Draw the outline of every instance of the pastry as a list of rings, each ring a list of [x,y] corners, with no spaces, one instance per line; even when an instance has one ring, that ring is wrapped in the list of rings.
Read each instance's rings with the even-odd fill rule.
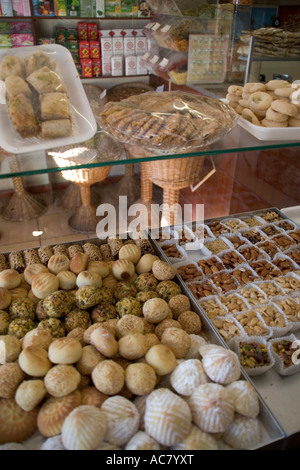
[[[143,306],[143,314],[144,318],[151,323],[157,324],[169,317],[170,311],[170,309],[167,302],[164,300],[160,298],[154,298],[146,301]]]
[[[86,270],[91,272],[95,272],[99,273],[102,278],[104,278],[106,277],[110,274],[111,270],[109,263],[105,261],[97,260],[90,260],[87,265]]]
[[[137,276],[137,277],[135,281],[135,285],[137,289],[139,292],[144,291],[144,292],[149,291],[155,291],[156,287],[157,287],[158,281],[152,273],[142,273]]]
[[[180,395],[185,396],[190,396],[193,392],[198,386],[209,382],[208,378],[199,359],[190,359],[184,361],[177,366],[172,372],[170,378],[170,383],[175,391]]]
[[[193,334],[190,334],[191,346],[188,352],[185,357],[186,361],[188,359],[200,359],[199,347],[206,343],[206,340],[202,336]]]
[[[59,318],[64,316],[71,311],[73,304],[72,298],[69,293],[61,290],[57,290],[46,296],[43,300],[43,308],[48,317],[53,318]]]
[[[86,344],[83,338],[84,336],[85,329],[84,329],[80,327],[76,327],[67,334],[67,337],[69,337],[77,339],[81,344],[84,347]]]
[[[77,370],[83,375],[91,375],[93,370],[99,363],[100,362],[104,360],[106,358],[92,345],[87,345],[82,348],[82,352],[81,356],[77,362],[76,365]]]
[[[4,81],[7,77],[11,75],[20,77],[25,78],[26,73],[25,64],[22,59],[14,55],[7,55],[2,59],[0,67],[0,78]]]
[[[75,294],[77,307],[81,309],[87,309],[93,307],[99,303],[102,299],[101,293],[101,289],[99,287],[89,286],[83,286],[85,287],[80,287],[76,292]]]
[[[255,448],[258,444],[260,440],[261,436],[260,424],[257,418],[248,418],[244,416],[236,415],[235,417],[225,430],[223,437],[224,442],[229,445],[233,448],[238,450],[247,449],[251,449]]]
[[[10,268],[15,270],[20,273],[21,273],[24,271],[25,267],[25,262],[23,256],[22,251],[18,250],[19,251],[14,251],[10,252],[8,256],[9,266]]]
[[[38,121],[37,121],[33,107],[29,98],[21,93],[10,98],[8,105],[9,111],[9,115],[15,129],[23,138],[37,135],[39,131]]]
[[[19,364],[22,370],[28,375],[35,377],[44,377],[52,366],[51,362],[48,358],[48,354],[47,351],[39,346],[29,346],[23,349],[18,358]]]
[[[88,255],[85,253],[81,252],[77,252],[72,256],[69,268],[70,270],[71,271],[77,275],[78,274],[86,269],[88,262]]]
[[[125,383],[128,389],[135,395],[145,395],[149,394],[153,390],[156,385],[157,378],[154,369],[150,365],[143,363],[135,363],[128,366],[125,371]]]
[[[61,434],[58,434],[45,440],[39,450],[43,451],[60,450],[66,450],[62,442],[62,438]]]
[[[102,278],[100,274],[96,272],[88,271],[81,271],[77,276],[76,283],[77,287],[91,286],[96,287],[101,287],[102,285]]]
[[[109,397],[103,404],[101,409],[106,414],[108,426],[105,436],[105,440],[110,443],[121,447],[125,445],[134,434],[138,431],[139,423],[139,413],[134,403],[122,396],[115,396],[113,397]]]
[[[191,309],[191,304],[189,299],[186,295],[182,294],[180,294],[173,297],[169,300],[169,306],[172,312],[174,320],[175,319],[177,319],[180,314],[186,311],[190,311]]]
[[[136,297],[137,293],[137,289],[134,284],[133,284],[128,281],[121,281],[116,284],[116,285],[114,289],[113,294],[115,300],[120,300],[125,297]]]
[[[164,331],[161,337],[161,344],[169,347],[173,352],[176,358],[180,359],[185,357],[189,350],[191,345],[191,341],[188,333],[182,329],[178,328],[171,327],[164,330]]]
[[[61,397],[67,395],[77,389],[81,378],[79,373],[74,366],[70,365],[59,364],[54,366],[49,370],[44,378],[44,382],[48,393],[55,397]]]
[[[175,276],[177,272],[177,271],[175,267],[170,265],[166,262],[161,260],[155,260],[153,263],[152,267],[152,271],[154,275],[157,279],[161,281],[172,280]]]
[[[258,416],[260,409],[259,399],[256,391],[251,383],[244,380],[240,380],[230,383],[227,387],[228,392],[229,390],[230,395],[234,402],[235,412],[240,414],[249,418],[254,418]]]
[[[201,332],[202,328],[202,323],[199,315],[196,313],[192,311],[186,311],[181,313],[178,317],[178,321],[181,325],[183,330],[187,332],[189,334],[198,334]]]
[[[66,418],[73,409],[81,405],[81,394],[77,389],[71,393],[65,396],[59,398],[55,397],[49,397],[42,405],[38,413],[37,420],[37,424],[39,431],[43,436],[48,437],[54,436],[60,434],[63,423]]]
[[[42,329],[38,328],[36,328],[26,333],[22,340],[22,348],[25,349],[26,347],[33,346],[37,346],[42,348],[46,350],[48,350],[50,344],[53,340],[51,333],[47,330]]]
[[[67,337],[58,338],[53,340],[49,346],[48,352],[48,356],[50,361],[55,364],[73,364],[77,362],[81,358],[82,352],[82,347],[79,341],[75,339]]]
[[[16,402],[14,399],[0,399],[0,444],[12,442],[22,442],[28,438],[36,431],[37,427],[36,418],[37,420],[38,407],[29,412],[24,411]]]
[[[47,267],[51,274],[57,274],[61,271],[69,270],[70,265],[70,261],[67,256],[63,254],[58,253],[53,255],[52,255],[47,264]]]
[[[151,272],[154,260],[159,260],[159,258],[158,257],[150,253],[147,253],[142,255],[135,267],[137,274],[147,273]]]
[[[160,341],[162,336],[162,335],[165,330],[172,327],[181,329],[182,327],[180,323],[178,321],[171,318],[167,318],[156,325],[155,328],[154,332],[159,339]]]
[[[211,380],[220,384],[228,384],[240,378],[241,371],[240,370],[240,363],[237,354],[229,350],[217,345],[204,345],[199,348],[200,353],[202,357],[202,364],[205,371],[208,376]]]
[[[114,261],[112,265],[112,273],[115,278],[120,281],[129,279],[134,275],[135,271],[135,267],[132,261],[124,259],[121,259]]]
[[[11,319],[10,318],[8,313],[2,310],[0,310],[0,335],[6,335],[8,332]]]
[[[61,271],[57,274],[57,278],[59,282],[59,288],[65,290],[71,290],[75,288],[76,286],[76,281],[77,277],[75,273],[72,272],[67,270],[68,271]]]
[[[57,291],[59,287],[59,281],[57,277],[53,274],[49,272],[50,273],[41,273],[37,275],[33,278],[31,286],[32,292],[36,297],[40,299],[44,299],[45,297],[53,292]]]
[[[0,287],[8,289],[12,289],[19,286],[20,285],[22,280],[22,276],[14,269],[6,269],[0,272]]]
[[[92,324],[90,315],[88,311],[76,308],[70,311],[63,319],[63,323],[66,331],[68,333],[74,329],[77,328],[82,328],[85,330]]]
[[[153,368],[158,375],[166,375],[173,371],[177,365],[176,357],[173,352],[167,345],[158,344],[153,346],[146,352],[145,357],[147,364],[153,367]]]
[[[119,347],[118,343],[112,334],[104,327],[100,326],[91,333],[90,339],[90,343],[104,356],[108,358],[115,356],[117,354]]]
[[[31,300],[27,298],[22,298],[24,299],[17,299],[12,301],[9,307],[9,313],[12,320],[16,319],[17,318],[21,318],[33,320],[35,319],[35,315],[36,307],[35,303]]]
[[[8,289],[4,287],[0,287],[0,310],[5,310],[10,305],[12,298],[11,300],[11,295]]]
[[[132,297],[125,297],[118,301],[115,306],[117,313],[121,318],[125,315],[130,314],[138,316],[142,316],[142,310],[140,302],[136,298]]]
[[[87,405],[81,405],[74,409],[66,418],[62,427],[62,440],[64,447],[68,450],[95,450],[101,443],[108,428],[107,418],[104,412],[95,406]]]
[[[13,289],[10,289],[9,292],[11,296],[11,300],[24,299],[28,297],[28,290],[24,287],[23,287],[20,286]]]
[[[65,336],[65,328],[63,324],[59,319],[55,318],[49,318],[47,319],[41,320],[36,328],[41,329],[49,331],[52,337],[54,338],[58,338],[64,336]]]
[[[131,438],[127,443],[125,447],[125,450],[159,450],[162,448],[161,447],[158,442],[157,442],[145,432],[140,430],[135,434],[131,437]]]
[[[3,364],[16,361],[17,360],[22,348],[21,342],[17,337],[10,335],[4,335],[0,336],[0,364]]]
[[[55,92],[45,93],[39,96],[40,102],[40,107],[41,119],[44,120],[67,119],[70,117],[69,110],[69,102],[67,94],[56,91]]]
[[[107,395],[115,395],[119,393],[123,387],[125,382],[125,376],[123,368],[113,360],[104,360],[99,363],[93,370],[91,376],[92,376],[92,380],[97,390]]]
[[[119,257],[119,259],[122,259],[130,261],[134,264],[137,264],[139,260],[141,257],[141,251],[139,247],[137,245],[133,244],[128,244],[121,246],[121,247],[118,253]]]
[[[9,325],[8,331],[8,335],[9,334],[13,335],[20,339],[24,337],[26,333],[30,331],[36,327],[35,322],[30,319],[17,318],[17,319],[12,320]]]
[[[116,309],[114,305],[107,302],[99,302],[93,309],[91,313],[91,319],[93,323],[100,322],[104,322],[110,319],[116,318],[118,317]]]
[[[26,282],[30,285],[31,285],[32,281],[34,276],[42,272],[49,272],[47,267],[42,264],[32,263],[34,264],[30,264],[25,268],[24,273],[24,278]]]
[[[7,363],[0,366],[0,398],[13,398],[17,389],[19,385],[25,377],[24,373],[17,362],[10,362],[12,363]]]
[[[81,391],[81,404],[84,405],[92,405],[101,408],[101,407],[104,402],[109,396],[104,394],[99,391],[93,386],[86,386],[88,387],[84,387]]]
[[[39,405],[46,395],[46,389],[43,380],[38,379],[34,380],[25,380],[21,383],[16,391],[15,398],[17,403],[23,410],[28,412],[33,410],[37,405]]]
[[[191,411],[187,403],[180,397],[168,389],[161,388],[152,392],[151,392],[146,401],[146,409],[144,418],[145,422],[145,432],[162,445],[167,446],[173,446],[181,442],[186,438],[190,431],[192,423],[192,418]]]
[[[101,247],[100,245],[100,247],[93,243],[88,242],[83,245],[84,254],[85,252],[88,256],[88,260],[90,261],[94,260],[98,261],[102,260]]]
[[[38,249],[38,253],[41,263],[46,266],[47,266],[49,260],[53,254],[53,248],[50,246],[43,246],[45,247],[41,247]]]
[[[161,281],[157,286],[156,291],[160,296],[162,298],[168,302],[169,302],[172,297],[182,293],[181,287],[173,281],[172,280],[168,280],[166,281]]]
[[[116,333],[118,338],[120,338],[128,334],[137,333],[141,333],[141,335],[144,331],[144,324],[143,319],[134,315],[127,314],[129,315],[125,315],[120,319],[118,321],[116,327]]]
[[[120,338],[118,342],[119,350],[119,354],[124,358],[129,360],[133,360],[138,359],[144,356],[147,350],[146,340],[143,334],[139,333],[132,333],[127,335]]]
[[[178,450],[217,450],[219,449],[217,440],[212,434],[202,431],[196,426],[192,425],[191,429],[187,437],[181,442],[171,449]]]

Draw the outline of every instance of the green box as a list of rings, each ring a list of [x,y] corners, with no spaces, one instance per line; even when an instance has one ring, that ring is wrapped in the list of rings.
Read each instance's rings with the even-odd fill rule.
[[[137,17],[138,15],[138,0],[121,0],[121,17]]]
[[[0,25],[0,33],[3,34],[9,34],[10,32],[10,26],[9,22],[4,21],[2,22],[1,20]]]
[[[80,5],[79,0],[66,0],[66,4],[67,16],[70,17],[80,17]]]
[[[121,0],[105,0],[105,16],[108,17],[120,17],[121,15]]]
[[[12,46],[11,38],[10,34],[0,34],[0,47],[7,48],[13,47]]]
[[[88,17],[95,17],[96,15],[96,0],[80,0],[80,16],[81,18]]]
[[[66,4],[65,0],[56,0],[54,1],[55,11],[55,15],[57,16],[64,17],[67,15],[66,8]]]

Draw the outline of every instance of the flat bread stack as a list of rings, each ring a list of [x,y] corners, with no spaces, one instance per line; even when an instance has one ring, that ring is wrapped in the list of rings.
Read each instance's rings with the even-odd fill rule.
[[[271,57],[299,57],[300,51],[300,31],[292,32],[277,28],[261,28],[250,32],[246,32],[240,37],[242,44],[238,51],[242,55],[247,55],[249,51],[248,43],[249,44],[251,35],[255,38],[253,52],[254,56]]]

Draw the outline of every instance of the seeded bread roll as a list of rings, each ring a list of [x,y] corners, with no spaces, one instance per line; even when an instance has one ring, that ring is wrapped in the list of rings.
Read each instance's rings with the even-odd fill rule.
[[[105,261],[112,261],[113,259],[112,253],[110,247],[107,243],[99,245],[99,249],[101,254],[102,259]]]
[[[26,267],[32,264],[38,264],[40,263],[40,259],[38,253],[38,251],[34,249],[24,249],[23,251],[23,255]]]
[[[13,398],[18,387],[20,383],[24,380],[25,376],[24,372],[22,370],[17,362],[10,362],[12,363],[7,363],[0,366],[0,398]]]
[[[14,251],[10,253],[9,253],[8,257],[9,265],[11,269],[14,269],[20,273],[21,273],[24,271],[25,267],[25,263],[22,252],[20,251]]]
[[[92,260],[96,260],[98,261],[102,260],[102,257],[100,249],[96,244],[87,242],[89,243],[85,243],[83,246],[84,254],[85,252],[88,256],[88,260],[90,261]]]
[[[41,247],[38,249],[38,253],[41,263],[47,266],[49,260],[54,253],[53,254],[53,250],[51,246],[44,246],[46,247]]]
[[[46,388],[49,394],[55,397],[61,397],[69,394],[76,390],[80,382],[81,378],[80,374],[73,365],[69,365],[60,364],[52,367],[45,376],[44,381]]]

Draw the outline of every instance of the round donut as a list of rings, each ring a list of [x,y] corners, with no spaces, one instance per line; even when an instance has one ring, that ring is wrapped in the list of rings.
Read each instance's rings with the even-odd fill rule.
[[[285,114],[291,117],[295,117],[298,113],[298,111],[297,106],[292,103],[291,103],[284,100],[277,99],[279,100],[274,100],[271,104],[272,109],[280,113]]]
[[[272,121],[267,119],[263,119],[261,122],[261,125],[264,127],[274,128],[275,127],[287,127],[288,125],[287,121],[285,122],[280,122]]]
[[[238,103],[241,97],[231,93],[227,93],[226,98],[229,102],[236,102]]]
[[[273,91],[278,88],[283,87],[285,87],[291,84],[288,81],[284,80],[278,80],[274,79],[267,82],[265,86],[267,90],[269,90]]]
[[[242,96],[243,91],[243,87],[241,86],[236,85],[233,85],[229,86],[229,87],[227,91],[229,94],[233,94],[238,96]]]
[[[274,94],[276,97],[285,98],[289,98],[290,96],[293,92],[293,90],[291,86],[289,86],[277,88],[274,90]]]
[[[280,113],[276,111],[270,107],[266,112],[266,119],[271,121],[280,122],[285,122],[288,120],[288,116],[284,114]]]
[[[250,93],[243,91],[242,95],[242,99],[248,100],[250,97],[252,93]]]
[[[299,119],[298,119],[294,117],[290,117],[288,120],[288,125],[291,127],[299,127],[300,129],[300,117],[299,115]]]
[[[250,102],[250,100],[249,99],[245,100],[247,99],[242,99],[240,100],[239,101],[239,105],[243,107],[244,108],[249,108]]]
[[[258,111],[263,111],[268,109],[271,105],[273,100],[271,96],[267,93],[258,91],[258,92],[253,93],[249,99],[249,101],[250,109],[255,112]]]
[[[251,93],[251,94],[256,92],[263,91],[265,90],[265,86],[263,83],[259,82],[249,82],[244,85],[243,90],[244,93]]]
[[[260,126],[260,122],[256,115],[250,109],[244,108],[244,109],[242,112],[242,117],[247,120],[251,123],[255,125],[256,125]]]

